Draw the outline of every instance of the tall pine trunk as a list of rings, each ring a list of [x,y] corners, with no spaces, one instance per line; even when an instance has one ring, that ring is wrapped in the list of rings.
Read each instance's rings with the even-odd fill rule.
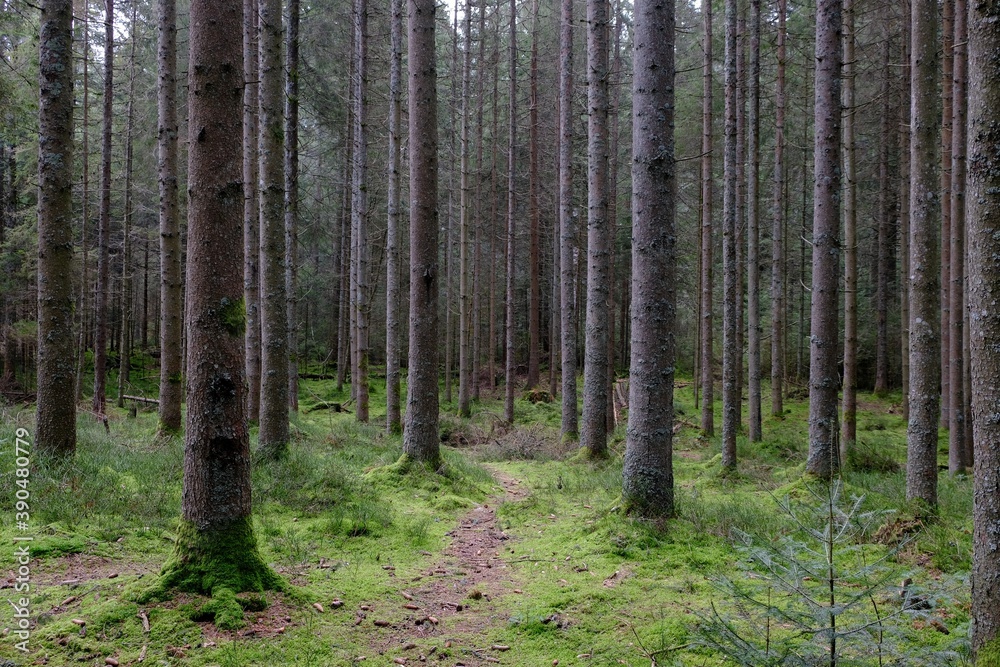
[[[581,443],[590,458],[604,458],[607,453],[607,416],[608,368],[607,360],[608,302],[610,295],[609,259],[611,247],[608,219],[608,166],[609,162],[608,121],[609,100],[608,89],[608,34],[609,22],[607,0],[587,0],[588,141],[588,244],[583,415],[581,433]]]
[[[509,93],[508,126],[507,213],[506,246],[506,299],[505,322],[505,389],[504,420],[513,424],[514,416],[515,350],[514,300],[515,296],[515,239],[516,203],[515,193],[516,141],[516,83],[516,0],[510,0]]]
[[[760,296],[760,218],[759,214],[760,128],[760,66],[761,0],[751,0],[750,80],[749,85],[748,134],[749,172],[747,178],[747,276],[748,388],[749,438],[752,443],[762,441],[761,350]]]
[[[540,194],[538,116],[538,26],[539,0],[532,0],[532,20],[531,31],[532,37],[529,76],[529,255],[528,357],[527,388],[535,388],[539,382],[540,368],[540,301],[541,297],[540,276],[540,219],[539,198]]]
[[[244,233],[244,287],[247,317],[246,346],[246,371],[248,383],[247,414],[249,420],[255,422],[259,419],[261,386],[261,331],[260,308],[260,224],[258,179],[259,169],[258,146],[258,103],[259,97],[258,70],[258,0],[243,0],[244,5],[243,42],[244,66],[243,144],[244,148],[243,173],[245,186]]]
[[[438,408],[438,334],[437,317],[439,284],[437,195],[438,163],[437,100],[435,54],[435,1],[431,0],[408,0],[408,98],[410,149],[410,272],[409,365],[403,449],[406,456],[436,467],[439,461]]]
[[[95,305],[95,345],[93,410],[98,419],[105,420],[108,331],[108,307],[110,272],[109,240],[111,221],[111,168],[112,152],[114,34],[113,29],[113,0],[106,0],[105,11],[104,87],[102,130],[101,192],[99,213],[98,236],[97,283]]]
[[[710,2],[702,2],[704,28],[703,41],[704,60],[703,71],[701,181],[702,191],[700,251],[700,345],[701,385],[703,397],[701,420],[701,432],[708,437],[714,435],[714,372],[713,339],[713,183],[712,151],[713,147],[713,87],[712,7]]]
[[[911,159],[910,190],[910,265],[909,269],[910,333],[910,365],[909,419],[907,433],[907,499],[921,501],[929,508],[937,505],[937,451],[940,398],[940,275],[938,246],[942,232],[938,222],[940,213],[939,182],[937,173],[938,115],[935,111],[937,88],[937,3],[930,0],[913,0],[912,4],[910,153]]]
[[[676,287],[675,179],[673,110],[674,106],[674,4],[640,0],[635,4],[635,71],[633,79],[633,111],[632,218],[633,222],[631,355],[628,429],[623,474],[623,500],[629,509],[645,517],[670,517],[674,512],[672,458],[673,394],[675,351]]]
[[[388,433],[395,433],[401,430],[400,373],[400,273],[401,269],[400,244],[400,170],[402,58],[403,40],[402,28],[403,16],[402,0],[391,0],[390,11],[390,34],[389,133],[388,204],[386,253],[386,397],[387,404],[386,427]]]
[[[560,303],[562,405],[561,436],[564,441],[572,441],[578,439],[577,390],[574,254],[577,231],[573,219],[573,50],[573,0],[561,0],[559,90],[559,189]]]
[[[813,254],[809,389],[809,450],[806,471],[822,479],[830,479],[836,466],[838,379],[837,361],[838,315],[837,280],[840,254],[839,221],[841,118],[840,108],[842,0],[820,0],[817,6],[816,28],[815,117],[813,229]]]
[[[176,0],[159,0],[158,83],[158,173],[160,204],[159,217],[160,239],[160,319],[160,382],[159,427],[162,432],[179,432],[181,427],[182,369],[182,350],[181,343],[183,324],[182,281],[182,251],[178,209],[178,129],[176,95]]]
[[[285,93],[284,196],[286,313],[288,332],[288,397],[290,411],[298,412],[298,331],[297,294],[298,272],[298,229],[299,207],[298,186],[299,172],[298,133],[299,80],[299,42],[300,0],[288,0],[288,13],[285,62]]]
[[[725,116],[723,219],[723,267],[724,275],[723,298],[723,403],[722,464],[724,469],[736,469],[736,439],[740,424],[739,409],[739,368],[742,364],[742,352],[738,339],[738,309],[743,305],[738,285],[737,232],[738,217],[737,208],[737,113],[737,0],[725,0],[725,44],[724,67]]]
[[[784,356],[786,335],[785,326],[787,316],[785,294],[785,228],[787,221],[785,214],[786,196],[785,165],[784,158],[785,140],[784,136],[786,95],[785,80],[786,52],[786,22],[787,0],[778,0],[777,64],[775,114],[775,138],[773,199],[771,300],[772,304],[771,337],[771,415],[776,417],[783,415]]]
[[[889,389],[889,336],[888,315],[890,299],[889,292],[891,275],[890,258],[890,235],[892,231],[892,222],[890,208],[890,178],[889,151],[891,112],[890,106],[891,28],[890,19],[886,16],[883,20],[884,37],[881,47],[882,66],[880,87],[881,107],[881,118],[878,149],[879,179],[877,243],[876,298],[876,360],[875,395],[884,397]]]
[[[39,451],[58,456],[73,456],[76,446],[76,419],[73,318],[72,259],[73,72],[72,61],[72,0],[43,0],[40,24],[39,71],[40,100],[39,104],[38,217],[38,303],[37,405],[35,441]],[[11,359],[5,357],[5,372],[10,366]]]
[[[262,378],[261,382],[259,447],[266,456],[274,458],[282,456],[287,452],[289,436],[288,413],[288,343],[285,278],[286,249],[284,232],[283,129],[281,35],[282,29],[280,0],[259,0],[259,68],[260,108],[259,112],[260,252]]]
[[[469,255],[471,215],[472,206],[470,187],[470,147],[469,142],[470,106],[470,86],[472,55],[471,30],[471,3],[467,1],[464,8],[464,33],[461,100],[460,139],[460,163],[459,294],[459,414],[467,418],[471,416],[472,354],[472,297],[470,279],[470,259]]]

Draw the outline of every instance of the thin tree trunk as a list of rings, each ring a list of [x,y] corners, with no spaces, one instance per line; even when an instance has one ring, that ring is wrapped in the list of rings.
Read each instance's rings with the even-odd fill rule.
[[[574,256],[577,231],[573,219],[573,59],[574,55],[573,18],[573,0],[561,0],[560,40],[559,97],[559,174],[560,288],[562,409],[561,434],[563,441],[575,441],[578,437],[576,344],[574,276]]]
[[[883,19],[885,33],[881,48],[882,53],[881,94],[881,120],[878,151],[879,171],[878,218],[877,241],[876,310],[877,323],[875,396],[885,396],[889,389],[889,337],[888,322],[890,273],[890,236],[891,230],[889,152],[891,111],[890,106],[890,62],[891,54],[890,43],[891,25],[888,18]]]
[[[937,505],[937,448],[940,413],[940,275],[938,246],[941,230],[936,223],[940,214],[938,191],[940,183],[937,173],[937,125],[939,118],[935,111],[935,98],[937,90],[937,4],[931,0],[912,0],[911,106],[910,269],[910,354],[911,370],[909,399],[910,415],[907,432],[907,499],[922,501],[929,509]]]
[[[409,362],[403,450],[405,455],[436,468],[439,460],[438,408],[438,341],[437,330],[439,278],[438,255],[437,182],[438,176],[437,143],[437,103],[435,53],[435,0],[408,0],[408,88],[410,152],[410,309]]]
[[[289,409],[293,412],[298,412],[298,375],[299,357],[298,328],[298,230],[299,207],[298,194],[299,163],[298,144],[299,66],[299,42],[300,0],[288,0],[288,14],[285,62],[285,97],[284,194],[286,313],[288,332],[288,393]]]
[[[751,0],[751,30],[748,132],[750,169],[748,174],[747,203],[748,208],[747,227],[748,250],[747,255],[748,277],[747,285],[748,301],[748,385],[749,438],[752,443],[762,441],[761,371],[760,274],[760,231],[759,208],[760,134],[760,64],[761,0]]]
[[[966,148],[967,78],[967,0],[955,0],[955,16],[954,29],[952,129],[950,201],[945,202],[951,213],[950,261],[949,286],[950,291],[949,336],[950,357],[948,369],[950,375],[949,414],[949,471],[953,474],[964,472],[971,463],[967,456],[965,415],[966,411],[966,398],[964,390],[964,381],[966,360],[963,356],[964,326],[964,293],[965,255],[964,240],[966,229],[965,203],[966,171],[965,152]]]
[[[632,208],[633,230],[632,280],[633,306],[628,433],[623,473],[623,499],[628,508],[645,517],[670,517],[674,512],[672,457],[673,397],[676,305],[675,268],[675,181],[673,108],[674,48],[674,7],[672,3],[638,0],[635,7],[635,71],[633,79],[633,189]]]
[[[771,335],[771,416],[778,417],[784,414],[783,398],[786,308],[785,293],[785,257],[784,247],[785,239],[784,228],[786,224],[785,207],[786,203],[785,190],[784,136],[786,93],[785,84],[786,50],[786,26],[787,0],[778,0],[777,67],[775,114],[775,140],[773,201],[771,294],[772,306]]]
[[[971,398],[975,449],[974,464],[972,598],[972,648],[977,665],[997,664],[1000,654],[1000,610],[997,601],[1000,594],[1000,552],[997,548],[996,533],[1000,518],[1000,490],[997,472],[1000,467],[1000,383],[1000,350],[995,343],[1000,337],[1000,313],[995,304],[1000,289],[1000,237],[997,233],[997,212],[1000,205],[1000,172],[996,159],[1000,149],[1000,135],[996,130],[996,114],[1000,104],[1000,63],[995,56],[1000,50],[1000,26],[996,4],[973,2],[969,16],[968,64],[968,159],[967,192],[968,218],[969,336],[971,344]]]
[[[939,193],[942,204],[940,210],[940,278],[939,282],[940,296],[940,387],[942,399],[940,410],[940,427],[949,428],[949,407],[951,394],[949,364],[950,360],[950,276],[950,240],[952,236],[952,225],[950,199],[952,159],[953,81],[953,53],[956,0],[941,0],[941,57],[940,86],[941,104]]]
[[[134,289],[134,268],[132,258],[132,224],[133,144],[135,71],[136,19],[136,4],[133,2],[130,24],[130,37],[125,146],[125,205],[123,230],[122,297],[121,303],[123,323],[120,342],[118,385],[117,390],[117,407],[125,408],[124,396],[130,379],[132,336],[134,313],[133,293]]]
[[[703,68],[702,149],[701,172],[702,198],[701,221],[701,278],[700,337],[701,383],[703,397],[701,417],[701,431],[706,436],[714,436],[714,378],[713,333],[713,181],[712,156],[713,144],[713,101],[712,80],[713,76],[712,37],[712,7],[710,2],[702,2],[704,28],[703,42],[704,60]]]
[[[453,354],[454,347],[453,324],[453,277],[454,269],[453,236],[454,232],[456,188],[455,184],[456,134],[453,130],[456,124],[456,111],[458,56],[458,12],[453,15],[451,67],[450,72],[449,125],[452,129],[449,142],[448,188],[448,207],[446,237],[444,248],[445,274],[445,296],[444,300],[445,320],[445,343],[444,378],[445,401],[451,404],[453,396],[452,392],[454,363]]]
[[[472,351],[472,298],[470,281],[469,250],[469,228],[471,224],[470,170],[469,119],[471,64],[472,60],[471,25],[472,4],[467,0],[464,7],[464,32],[461,103],[460,166],[460,182],[459,297],[459,414],[466,418],[471,417]]]
[[[476,217],[474,236],[473,296],[472,313],[473,322],[472,341],[472,400],[476,401],[480,400],[482,356],[482,299],[483,245],[482,238],[484,223],[483,183],[484,179],[484,119],[486,64],[486,2],[481,2],[479,8],[479,23],[478,27],[479,43],[477,76],[476,143],[477,149],[475,191],[474,198]]]
[[[243,44],[244,66],[243,144],[244,148],[243,175],[245,185],[244,198],[244,287],[247,316],[247,328],[245,340],[246,358],[246,373],[248,382],[247,417],[252,422],[258,421],[260,414],[261,372],[260,270],[260,227],[259,200],[258,111],[259,90],[258,79],[258,0],[244,0]]]
[[[91,311],[90,298],[91,287],[89,277],[89,249],[88,234],[90,221],[89,119],[89,0],[84,0],[81,9],[83,28],[82,62],[83,75],[81,146],[82,191],[81,196],[81,248],[82,252],[80,294],[80,322],[75,384],[75,401],[81,403],[83,395],[83,378],[86,361],[86,352],[88,340],[88,317]],[[12,364],[5,363],[4,377],[12,376]],[[0,205],[5,215],[7,203],[6,199],[0,199]],[[9,307],[5,307],[0,316],[5,317]],[[5,361],[12,361],[5,351]],[[11,189],[14,181],[11,177]],[[9,340],[9,336],[5,336],[5,340]],[[6,322],[0,322],[1,327]]]
[[[515,233],[516,211],[515,187],[516,145],[516,22],[516,0],[510,0],[510,11],[509,84],[508,137],[507,229],[506,238],[506,305],[505,328],[505,393],[504,416],[505,421],[512,424],[514,419],[515,345],[514,312],[515,286]]]
[[[743,361],[738,339],[738,318],[737,309],[742,307],[737,278],[739,269],[737,255],[737,186],[738,182],[737,165],[737,88],[739,84],[737,74],[737,0],[725,0],[725,62],[724,67],[725,115],[723,238],[724,289],[723,360],[723,416],[722,467],[727,470],[734,470],[736,466],[736,439],[740,424],[739,411],[739,367]]]
[[[813,239],[812,303],[811,307],[809,397],[809,450],[806,472],[822,479],[829,479],[834,472],[838,450],[835,443],[838,434],[837,423],[837,358],[838,316],[837,279],[840,252],[839,235],[839,219],[841,119],[840,103],[842,0],[820,0],[817,6],[816,31],[815,117]]]
[[[259,447],[266,457],[279,458],[287,452],[289,436],[288,411],[288,340],[284,265],[286,257],[283,208],[284,202],[282,167],[283,155],[283,128],[281,34],[281,0],[259,0],[259,79],[260,99],[259,122],[260,239],[262,372],[260,410]]]
[[[98,235],[98,259],[95,310],[95,346],[93,410],[99,420],[105,419],[108,330],[109,265],[110,261],[109,246],[111,207],[111,164],[113,108],[113,48],[114,44],[113,23],[113,0],[106,0],[105,12],[104,87],[102,141],[101,188]]]
[[[351,303],[351,288],[350,257],[352,252],[350,219],[351,185],[351,175],[353,167],[353,130],[352,105],[348,104],[345,125],[346,146],[342,176],[343,185],[340,218],[340,250],[338,338],[337,363],[337,387],[340,392],[347,377],[347,370],[349,366],[353,369],[353,355],[352,340],[354,336],[354,312]],[[354,74],[353,46],[350,61],[350,72],[347,97],[350,98]],[[353,399],[353,385],[350,392]]]
[[[910,254],[910,141],[911,45],[910,4],[911,0],[907,0],[903,8],[905,12],[902,19],[903,31],[903,56],[904,70],[901,74],[903,84],[901,93],[900,104],[899,156],[900,166],[900,220],[899,225],[900,247],[900,279],[901,364],[902,415],[905,421],[909,419],[910,361],[910,280]]]
[[[584,398],[581,443],[590,458],[604,458],[607,454],[607,401],[608,381],[607,354],[609,282],[609,257],[611,249],[608,219],[608,113],[609,107],[608,84],[608,13],[607,0],[587,0],[588,41],[587,46],[588,96],[588,245]]]
[[[491,259],[496,257],[499,229],[499,221],[498,188],[497,184],[498,176],[497,160],[499,137],[499,99],[500,40],[498,36],[494,41],[493,62],[493,79],[491,151],[490,200],[490,239],[489,246]],[[496,364],[498,345],[497,339],[496,282],[497,271],[491,269],[489,283],[489,307],[488,360],[489,386],[491,390],[496,388]]]
[[[39,104],[38,217],[38,302],[37,404],[35,442],[40,452],[57,456],[72,457],[76,447],[76,418],[73,319],[72,256],[72,173],[73,125],[72,0],[43,0],[40,23],[39,70],[40,100]]]
[[[607,376],[606,408],[607,432],[612,433],[617,425],[614,404],[614,388],[616,380],[615,349],[615,290],[618,228],[617,220],[618,198],[619,135],[620,126],[618,121],[621,95],[620,77],[622,68],[621,49],[621,14],[617,5],[614,9],[614,59],[609,75],[609,84],[614,92],[611,98],[609,117],[610,151],[608,190],[608,211],[609,241],[608,283],[610,287],[608,295]],[[628,271],[620,271],[622,277],[619,301],[623,304],[627,301],[628,281],[625,277]],[[625,323],[623,318],[620,329],[623,342],[625,335]]]
[[[529,335],[527,388],[535,388],[539,382],[540,368],[540,301],[541,297],[540,280],[540,221],[539,198],[540,189],[539,174],[538,117],[538,22],[539,4],[538,0],[532,0],[532,21],[531,32],[532,36],[529,78],[529,270],[529,294],[528,323]]]
[[[843,0],[844,28],[843,41],[843,129],[844,205],[843,211],[844,227],[844,337],[843,412],[841,428],[839,459],[842,465],[847,463],[848,452],[856,438],[858,329],[857,308],[858,271],[857,266],[857,196],[854,119],[855,111],[855,45],[856,39],[853,0]]]
[[[368,209],[367,186],[367,70],[368,65],[367,46],[368,0],[354,0],[355,40],[356,71],[353,81],[354,125],[354,139],[351,208],[355,263],[353,267],[354,278],[351,283],[354,294],[352,301],[355,305],[357,355],[355,365],[355,375],[352,379],[357,407],[355,415],[358,422],[367,422],[369,406],[368,371],[369,354],[368,347],[368,324],[370,307],[368,303],[368,244],[367,223]]]
[[[390,0],[390,29],[391,37],[389,99],[389,163],[387,239],[386,250],[387,261],[386,276],[386,394],[387,405],[386,428],[389,435],[401,431],[400,372],[400,274],[401,270],[400,245],[400,219],[401,101],[403,36],[402,32],[403,16],[402,0]]]

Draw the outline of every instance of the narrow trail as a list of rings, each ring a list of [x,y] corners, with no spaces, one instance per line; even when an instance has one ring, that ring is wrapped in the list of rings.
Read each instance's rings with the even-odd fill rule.
[[[403,620],[390,622],[384,619],[373,605],[358,612],[356,623],[371,626],[371,650],[380,657],[367,656],[368,664],[438,664],[459,667],[479,667],[483,665],[510,663],[504,657],[508,647],[489,643],[485,638],[493,627],[506,625],[508,618],[501,616],[499,600],[511,595],[519,595],[514,576],[503,556],[509,537],[498,525],[496,511],[498,504],[525,499],[530,493],[520,488],[519,481],[490,468],[502,492],[494,495],[462,517],[456,527],[448,533],[452,540],[430,567],[415,576],[400,579],[397,599],[405,614]]]

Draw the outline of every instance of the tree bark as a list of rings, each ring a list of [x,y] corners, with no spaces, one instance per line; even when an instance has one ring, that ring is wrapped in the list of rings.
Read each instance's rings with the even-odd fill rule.
[[[81,147],[81,169],[82,173],[81,196],[81,259],[80,308],[75,385],[75,399],[77,403],[82,402],[83,392],[83,378],[86,361],[90,307],[89,253],[90,199],[89,134],[89,47],[90,43],[89,26],[89,0],[82,2],[83,26],[82,67],[83,73]],[[9,336],[4,336],[5,344],[3,355],[5,361],[4,378],[13,378],[13,354],[8,352],[13,346]],[[4,177],[10,179],[10,195],[13,196],[13,153],[12,151],[10,168]],[[7,212],[7,199],[0,199],[0,206],[4,216]],[[7,318],[10,306],[5,305],[0,317]],[[0,157],[6,164],[7,157]],[[4,326],[7,322],[0,322],[0,326]]]
[[[700,326],[701,336],[700,340],[701,384],[703,398],[701,417],[701,431],[706,436],[714,436],[714,369],[713,346],[713,182],[712,154],[713,146],[713,101],[712,80],[713,76],[712,17],[712,7],[710,2],[702,2],[704,28],[703,41],[704,61],[703,70],[701,187],[702,191],[701,226]]]
[[[966,231],[965,198],[966,165],[967,61],[967,0],[955,0],[953,75],[951,170],[950,201],[943,204],[951,209],[951,226],[949,281],[949,320],[946,324],[950,332],[948,340],[950,357],[948,368],[950,377],[949,408],[949,471],[953,474],[962,473],[971,463],[967,456],[968,450],[965,435],[966,396],[964,390],[965,360],[963,355],[964,327],[965,235]]]
[[[853,0],[844,0],[843,6],[844,22],[843,49],[843,111],[844,219],[844,337],[843,412],[841,428],[839,459],[842,465],[847,463],[848,451],[856,439],[858,330],[857,311],[858,270],[857,265],[857,185],[854,119],[855,111],[855,25]]]
[[[842,0],[820,0],[817,6],[816,35],[814,182],[812,299],[810,337],[810,374],[809,449],[806,472],[822,479],[830,479],[836,467],[836,458],[838,380],[837,361],[838,316],[837,279],[840,252],[839,235],[840,154],[841,132],[840,123]]]
[[[907,499],[922,501],[929,509],[937,505],[937,450],[940,401],[940,275],[938,246],[941,230],[937,223],[940,212],[939,181],[937,173],[937,124],[939,117],[935,112],[937,87],[937,3],[930,0],[912,0],[911,104],[910,247],[909,293],[910,307],[910,353],[911,371],[909,401],[910,415],[907,432]]]
[[[784,160],[785,140],[784,136],[786,93],[785,82],[786,54],[786,24],[787,0],[778,0],[777,67],[776,81],[774,178],[773,201],[771,298],[772,302],[771,339],[771,416],[776,417],[783,415],[784,353],[786,312],[785,289],[785,256],[784,247],[785,239],[784,228],[786,224],[785,209],[785,167]]]
[[[941,205],[940,212],[940,278],[939,282],[940,296],[940,380],[941,394],[940,427],[949,428],[949,409],[951,393],[949,365],[950,361],[950,268],[951,263],[950,242],[952,235],[952,224],[950,200],[952,157],[953,56],[956,0],[941,0],[941,50],[940,91],[941,98],[940,137],[940,179],[939,192]]]
[[[243,140],[244,144],[243,174],[245,186],[244,233],[244,288],[247,314],[246,351],[246,371],[248,383],[247,407],[248,419],[252,422],[258,421],[260,414],[261,376],[260,266],[260,226],[258,181],[259,177],[258,134],[259,91],[258,76],[258,0],[244,0],[243,42],[244,70]]]
[[[515,345],[514,312],[515,286],[515,232],[516,210],[515,188],[516,146],[516,17],[516,0],[510,0],[509,86],[508,140],[507,228],[506,233],[506,302],[505,325],[505,393],[504,416],[505,421],[512,424],[514,419]]]
[[[260,557],[254,535],[251,512],[251,471],[244,382],[244,309],[241,253],[219,252],[220,248],[241,248],[243,239],[242,124],[243,78],[241,43],[241,4],[193,0],[191,7],[189,79],[189,196],[186,325],[188,340],[186,425],[181,525],[172,558],[164,567],[160,585],[209,594],[228,588],[235,592],[283,588],[283,584]]]
[[[113,61],[114,45],[113,22],[113,0],[106,0],[105,11],[104,86],[102,140],[101,188],[98,233],[98,258],[95,309],[95,345],[93,410],[99,420],[105,418],[107,368],[109,271],[109,244],[111,208],[111,180],[113,101]]]
[[[283,154],[283,128],[281,34],[282,30],[280,0],[259,0],[259,82],[260,95],[259,124],[260,238],[262,378],[261,382],[259,448],[268,458],[279,458],[287,452],[289,436],[288,413],[288,341],[285,280],[284,185],[282,170]]]
[[[288,17],[286,34],[284,116],[285,129],[284,160],[285,289],[286,293],[286,313],[288,332],[288,405],[292,412],[298,412],[298,327],[298,229],[299,207],[298,184],[299,174],[298,133],[299,81],[299,42],[300,0],[288,0]]]
[[[121,333],[119,351],[119,368],[117,394],[117,407],[125,408],[124,397],[130,377],[133,324],[134,320],[134,268],[132,256],[132,227],[133,213],[132,209],[134,101],[135,76],[136,18],[136,6],[133,2],[130,23],[130,36],[125,143],[125,201],[123,222],[122,284],[121,315],[123,324]]]
[[[903,55],[904,71],[900,74],[903,82],[900,103],[899,157],[900,165],[900,217],[899,226],[900,248],[900,279],[901,365],[902,417],[909,420],[910,360],[910,312],[909,293],[910,257],[909,252],[910,240],[910,137],[911,49],[910,0],[904,4],[903,29]]]
[[[973,514],[974,529],[972,579],[972,649],[978,665],[996,665],[1000,657],[1000,552],[997,546],[997,533],[1000,527],[1000,422],[998,407],[1000,403],[1000,350],[995,343],[1000,337],[1000,312],[996,307],[1000,286],[1000,236],[997,222],[1000,218],[1000,168],[995,157],[1000,151],[1000,135],[996,123],[996,113],[1000,105],[1000,63],[995,56],[1000,50],[1000,7],[991,3],[973,2],[970,7],[968,50],[968,169],[967,180],[968,232],[969,325],[973,428],[975,446]]]
[[[527,388],[535,388],[539,382],[540,368],[540,302],[541,298],[540,277],[540,221],[539,198],[540,191],[539,172],[538,119],[538,20],[539,4],[538,0],[532,0],[532,36],[529,78],[529,270],[529,297],[528,320],[529,338]]]
[[[590,458],[604,458],[607,454],[607,402],[608,380],[607,356],[609,280],[609,259],[611,247],[608,219],[608,112],[609,106],[608,83],[608,9],[606,0],[587,0],[588,122],[588,245],[584,398],[581,443]]]
[[[401,91],[403,36],[402,32],[403,12],[402,0],[390,0],[390,42],[389,127],[388,209],[386,254],[387,258],[386,281],[386,394],[387,405],[386,429],[389,434],[401,431],[400,381],[400,281],[401,264],[400,251],[400,229]]]
[[[408,98],[410,149],[410,308],[409,365],[403,449],[406,456],[436,467],[440,459],[438,424],[438,358],[437,313],[439,288],[437,190],[438,167],[437,154],[437,104],[435,50],[435,0],[408,0]]]
[[[674,512],[672,457],[673,398],[676,306],[675,267],[676,232],[675,228],[674,97],[674,4],[640,0],[635,5],[635,52],[633,84],[632,313],[628,427],[623,474],[623,500],[627,508],[644,517],[670,517]]]
[[[574,253],[577,231],[573,219],[573,58],[574,54],[573,33],[573,0],[561,0],[560,40],[559,97],[559,170],[560,288],[562,409],[561,436],[564,441],[575,441],[578,437],[576,345]]]
[[[467,0],[464,9],[464,32],[460,128],[460,182],[459,297],[459,414],[466,418],[471,417],[472,353],[472,297],[470,281],[470,259],[469,255],[471,215],[472,206],[470,188],[470,156],[471,148],[469,144],[470,104],[470,84],[472,61],[471,15],[472,9],[471,3]]]
[[[35,443],[41,453],[71,458],[76,449],[76,422],[73,315],[72,262],[72,173],[73,125],[72,0],[44,0],[40,22],[39,73],[40,99],[39,103],[38,214],[38,308],[37,401]]]
[[[747,178],[747,277],[748,386],[749,438],[752,443],[762,441],[761,348],[760,295],[760,222],[759,218],[760,124],[760,70],[761,0],[751,0],[750,80],[749,87],[748,133],[749,172]]]
[[[353,80],[354,132],[351,209],[354,251],[353,276],[352,284],[356,323],[356,352],[355,373],[352,379],[357,407],[355,415],[358,422],[367,422],[369,418],[369,390],[368,385],[369,345],[368,260],[369,255],[367,223],[368,211],[367,182],[367,108],[368,52],[367,41],[368,9],[367,0],[354,0],[355,40],[355,75]]]
[[[891,276],[890,257],[890,235],[893,231],[890,207],[890,182],[889,149],[891,116],[890,103],[890,72],[891,62],[890,37],[893,26],[887,16],[883,21],[885,34],[881,47],[882,66],[880,91],[881,103],[881,119],[878,150],[879,175],[876,290],[876,314],[877,322],[875,395],[881,397],[886,395],[889,389],[889,336],[888,315],[890,299],[889,292]]]
[[[737,0],[725,0],[725,45],[724,68],[725,110],[723,233],[724,296],[723,331],[723,410],[722,463],[723,469],[734,470],[736,466],[736,439],[740,424],[739,409],[739,367],[743,362],[738,340],[738,311],[742,302],[738,284],[737,233],[737,140]]]

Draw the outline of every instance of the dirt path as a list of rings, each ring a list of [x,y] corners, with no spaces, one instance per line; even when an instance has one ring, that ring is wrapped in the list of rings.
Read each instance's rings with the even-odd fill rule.
[[[502,490],[461,518],[457,527],[448,533],[453,541],[423,574],[399,581],[399,603],[408,613],[402,621],[386,623],[374,607],[358,612],[358,624],[372,625],[371,650],[378,656],[376,664],[416,664],[425,663],[472,667],[509,662],[503,659],[507,647],[490,643],[485,639],[491,628],[508,623],[500,614],[498,602],[505,596],[522,594],[515,586],[515,578],[503,556],[509,538],[497,523],[496,508],[500,503],[527,498],[528,492],[520,488],[520,482],[494,469],[490,469]],[[370,663],[376,656],[368,656]]]

